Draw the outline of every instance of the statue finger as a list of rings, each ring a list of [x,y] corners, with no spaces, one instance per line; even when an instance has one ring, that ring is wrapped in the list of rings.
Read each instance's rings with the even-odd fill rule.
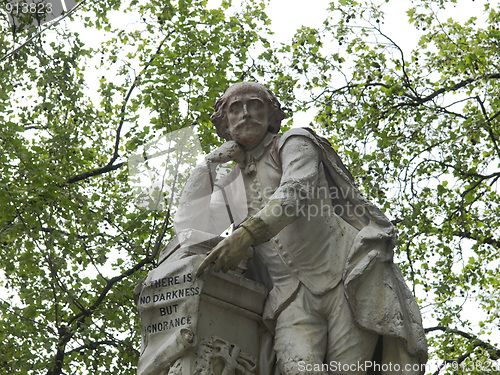
[[[216,248],[210,252],[197,269],[195,276],[198,277],[202,274],[206,267],[212,263],[218,257],[220,250]]]
[[[223,271],[223,264],[219,258],[216,263],[215,263],[213,267],[213,271],[218,272],[222,269]]]
[[[239,257],[231,256],[224,257],[222,254],[217,263],[220,263],[222,272],[228,272],[229,270],[233,270],[237,269],[238,265],[239,265],[240,259]]]
[[[218,258],[216,263],[214,266],[213,270],[216,272],[222,271],[224,273],[228,271],[229,263],[230,265],[230,260],[226,252],[223,252]]]
[[[230,268],[230,263],[227,261],[222,261],[220,258],[219,260],[215,266],[214,265],[214,270],[216,266],[218,269],[217,271],[221,270],[222,272],[227,273]]]

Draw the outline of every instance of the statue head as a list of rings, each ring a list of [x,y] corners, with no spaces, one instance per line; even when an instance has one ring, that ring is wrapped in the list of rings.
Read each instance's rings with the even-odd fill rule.
[[[233,140],[230,130],[230,123],[228,117],[231,103],[235,98],[244,96],[247,97],[253,97],[261,100],[264,105],[266,128],[268,132],[274,133],[278,133],[281,125],[281,121],[286,117],[278,100],[271,91],[261,84],[252,82],[241,82],[230,86],[222,96],[217,101],[214,107],[215,111],[211,118],[212,122],[216,128],[218,135],[222,138],[228,140]]]

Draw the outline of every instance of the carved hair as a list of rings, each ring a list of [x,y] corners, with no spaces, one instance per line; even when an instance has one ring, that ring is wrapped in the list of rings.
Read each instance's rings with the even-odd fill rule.
[[[269,106],[270,113],[268,131],[277,134],[281,126],[281,122],[286,116],[284,112],[282,111],[280,103],[273,93],[262,84],[251,82],[241,82],[230,86],[222,96],[215,104],[213,116],[211,116],[211,120],[215,127],[218,135],[222,138],[228,140],[232,139],[229,132],[229,124],[226,115],[227,103],[230,96],[241,89],[248,89],[256,91],[262,94],[263,98],[266,99]]]

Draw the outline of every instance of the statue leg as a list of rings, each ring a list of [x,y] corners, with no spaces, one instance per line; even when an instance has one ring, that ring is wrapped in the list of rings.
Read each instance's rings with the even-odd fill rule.
[[[330,375],[365,375],[368,369],[372,364],[371,362],[378,338],[378,334],[362,329],[357,326],[345,296],[343,283],[325,295],[325,301],[329,304],[324,307],[329,314],[328,319],[328,341],[327,346],[326,359],[329,364]]]
[[[293,301],[281,312],[277,319],[276,325],[274,346],[278,363],[281,369],[281,374],[292,375],[324,375],[328,373],[323,363],[325,355],[327,339],[326,335],[327,325],[326,319],[316,312],[313,299],[315,298],[305,287],[301,285],[299,290]]]

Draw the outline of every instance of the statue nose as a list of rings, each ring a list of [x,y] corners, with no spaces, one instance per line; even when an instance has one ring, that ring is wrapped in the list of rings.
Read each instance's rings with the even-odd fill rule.
[[[243,117],[246,118],[250,117],[250,113],[249,112],[246,104],[244,104],[243,107]]]

